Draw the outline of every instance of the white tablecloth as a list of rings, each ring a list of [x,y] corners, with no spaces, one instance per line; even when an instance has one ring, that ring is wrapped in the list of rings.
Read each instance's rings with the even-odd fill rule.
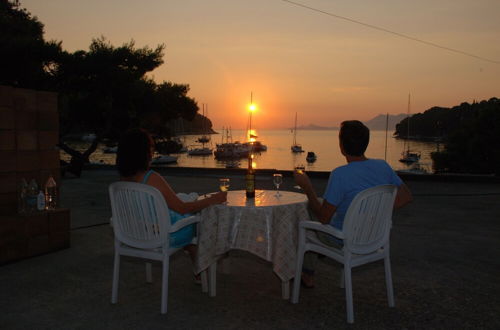
[[[276,191],[266,191],[258,190],[254,199],[246,199],[244,191],[229,191],[228,196],[228,202],[224,205],[215,205],[202,210],[201,215],[200,231],[198,239],[198,255],[196,265],[197,271],[204,270],[221,255],[232,249],[239,249],[248,251],[272,263],[274,272],[278,275],[283,282],[289,281],[295,274],[295,270],[297,243],[297,227],[299,221],[309,220],[309,215],[307,209],[307,197],[303,194],[292,192],[282,191],[280,197],[275,196]]]

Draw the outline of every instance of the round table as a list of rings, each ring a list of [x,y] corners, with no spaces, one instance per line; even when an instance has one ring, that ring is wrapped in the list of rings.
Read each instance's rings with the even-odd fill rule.
[[[288,282],[295,275],[298,223],[310,219],[307,207],[307,198],[305,194],[287,191],[280,191],[280,196],[276,196],[276,191],[270,190],[256,190],[254,198],[247,199],[244,190],[228,192],[227,203],[211,206],[201,211],[200,215],[201,219],[199,227],[197,260],[195,265],[198,272],[208,268],[221,256],[232,249],[238,249],[250,252],[272,263],[273,270],[281,280],[283,285],[283,297],[288,297]]]

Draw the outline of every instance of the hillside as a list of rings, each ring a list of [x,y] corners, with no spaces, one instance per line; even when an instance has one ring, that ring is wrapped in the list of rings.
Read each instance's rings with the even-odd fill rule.
[[[364,122],[364,123],[369,129],[374,130],[385,130],[386,128],[386,116],[388,115],[383,114],[379,114],[379,115],[369,120]],[[393,115],[389,114],[388,130],[393,133],[396,129],[396,125],[406,118],[407,114],[403,114]]]

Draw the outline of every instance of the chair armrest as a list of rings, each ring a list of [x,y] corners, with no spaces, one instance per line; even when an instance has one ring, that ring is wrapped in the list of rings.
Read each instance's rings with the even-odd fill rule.
[[[299,230],[301,229],[305,229],[319,231],[323,232],[338,238],[340,239],[344,239],[344,235],[343,232],[337,229],[332,226],[327,224],[323,224],[319,222],[313,221],[303,221],[299,222]]]
[[[170,228],[170,233],[175,232],[191,224],[197,223],[200,221],[200,217],[198,216],[194,216],[194,215],[182,219],[178,221],[173,225]]]

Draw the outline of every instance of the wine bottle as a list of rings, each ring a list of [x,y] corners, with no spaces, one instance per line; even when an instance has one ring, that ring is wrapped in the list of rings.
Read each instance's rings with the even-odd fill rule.
[[[248,167],[245,180],[246,182],[246,197],[249,198],[254,198],[255,196],[255,172],[253,168],[253,161],[251,153],[249,153],[248,160]]]

